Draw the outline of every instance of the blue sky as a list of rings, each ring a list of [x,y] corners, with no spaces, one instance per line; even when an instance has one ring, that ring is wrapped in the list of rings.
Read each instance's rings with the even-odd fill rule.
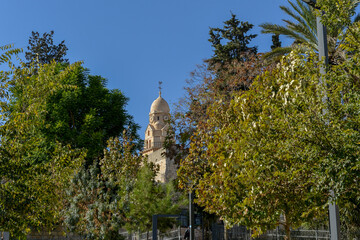
[[[231,12],[237,15],[238,19],[249,22],[255,25],[252,32],[260,35],[250,44],[258,46],[260,52],[269,51],[271,43],[271,36],[260,34],[259,24],[266,22],[281,24],[281,19],[286,17],[278,7],[282,5],[289,6],[287,0],[101,0],[3,0],[1,5],[2,9],[0,17],[1,35],[0,45],[12,43],[17,47],[25,49],[32,31],[44,32],[55,31],[54,39],[56,44],[63,40],[69,49],[67,56],[71,62],[83,61],[85,67],[89,68],[91,74],[104,76],[108,81],[108,89],[118,88],[129,98],[127,109],[142,128],[139,133],[141,137],[148,122],[148,116],[151,103],[158,95],[158,82],[163,81],[162,96],[167,100],[171,108],[184,93],[185,81],[195,66],[212,55],[212,49],[208,39],[209,27],[221,27],[225,21],[231,17]],[[280,39],[285,43],[290,43],[285,39]]]

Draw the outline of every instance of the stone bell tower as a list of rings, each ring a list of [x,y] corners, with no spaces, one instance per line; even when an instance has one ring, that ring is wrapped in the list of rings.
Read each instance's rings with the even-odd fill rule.
[[[169,126],[168,120],[170,119],[170,109],[168,104],[165,99],[161,95],[161,86],[162,82],[159,82],[159,94],[158,98],[153,101],[150,108],[149,119],[149,123],[145,131],[145,137],[143,155],[147,155],[149,160],[154,163],[159,165],[160,169],[158,175],[156,176],[156,180],[162,182],[166,182],[176,177],[176,167],[173,160],[166,158],[165,153],[166,150],[162,147],[165,140]]]

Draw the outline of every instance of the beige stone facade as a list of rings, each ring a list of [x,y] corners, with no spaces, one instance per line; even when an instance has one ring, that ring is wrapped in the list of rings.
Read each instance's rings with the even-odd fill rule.
[[[153,162],[159,166],[159,172],[157,176],[156,175],[156,180],[162,182],[167,182],[175,178],[176,178],[176,166],[173,160],[166,158],[165,153],[165,149],[163,148],[163,144],[165,140],[169,126],[168,121],[170,118],[170,109],[168,104],[165,99],[161,98],[161,92],[159,92],[159,97],[155,99],[150,108],[149,119],[149,123],[145,131],[144,147],[143,154],[144,155],[148,156],[149,161]]]

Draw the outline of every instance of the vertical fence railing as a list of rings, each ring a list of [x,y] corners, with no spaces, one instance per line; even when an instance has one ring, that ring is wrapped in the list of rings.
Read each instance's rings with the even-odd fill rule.
[[[251,237],[251,230],[247,229],[244,227],[235,226],[228,230],[228,239],[225,239],[223,230],[222,225],[218,224],[214,224],[212,228],[213,232],[212,233],[212,240],[240,240],[257,239]],[[294,240],[330,240],[330,234],[328,230],[308,229],[299,229],[295,230],[291,230],[291,238]],[[264,240],[282,240],[286,237],[285,231],[278,227],[276,229],[269,231],[258,237],[258,239]]]

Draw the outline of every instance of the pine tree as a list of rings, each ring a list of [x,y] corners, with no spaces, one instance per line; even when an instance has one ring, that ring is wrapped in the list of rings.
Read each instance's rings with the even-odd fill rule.
[[[257,47],[250,47],[248,46],[252,39],[256,37],[256,34],[247,34],[253,27],[253,25],[247,22],[243,22],[237,19],[235,14],[232,14],[232,18],[224,22],[224,28],[210,28],[210,39],[207,40],[212,43],[212,47],[214,48],[214,53],[213,57],[209,59],[210,67],[213,67],[219,64],[222,65],[231,63],[233,60],[246,61],[247,59],[245,53],[250,53],[257,54]]]

